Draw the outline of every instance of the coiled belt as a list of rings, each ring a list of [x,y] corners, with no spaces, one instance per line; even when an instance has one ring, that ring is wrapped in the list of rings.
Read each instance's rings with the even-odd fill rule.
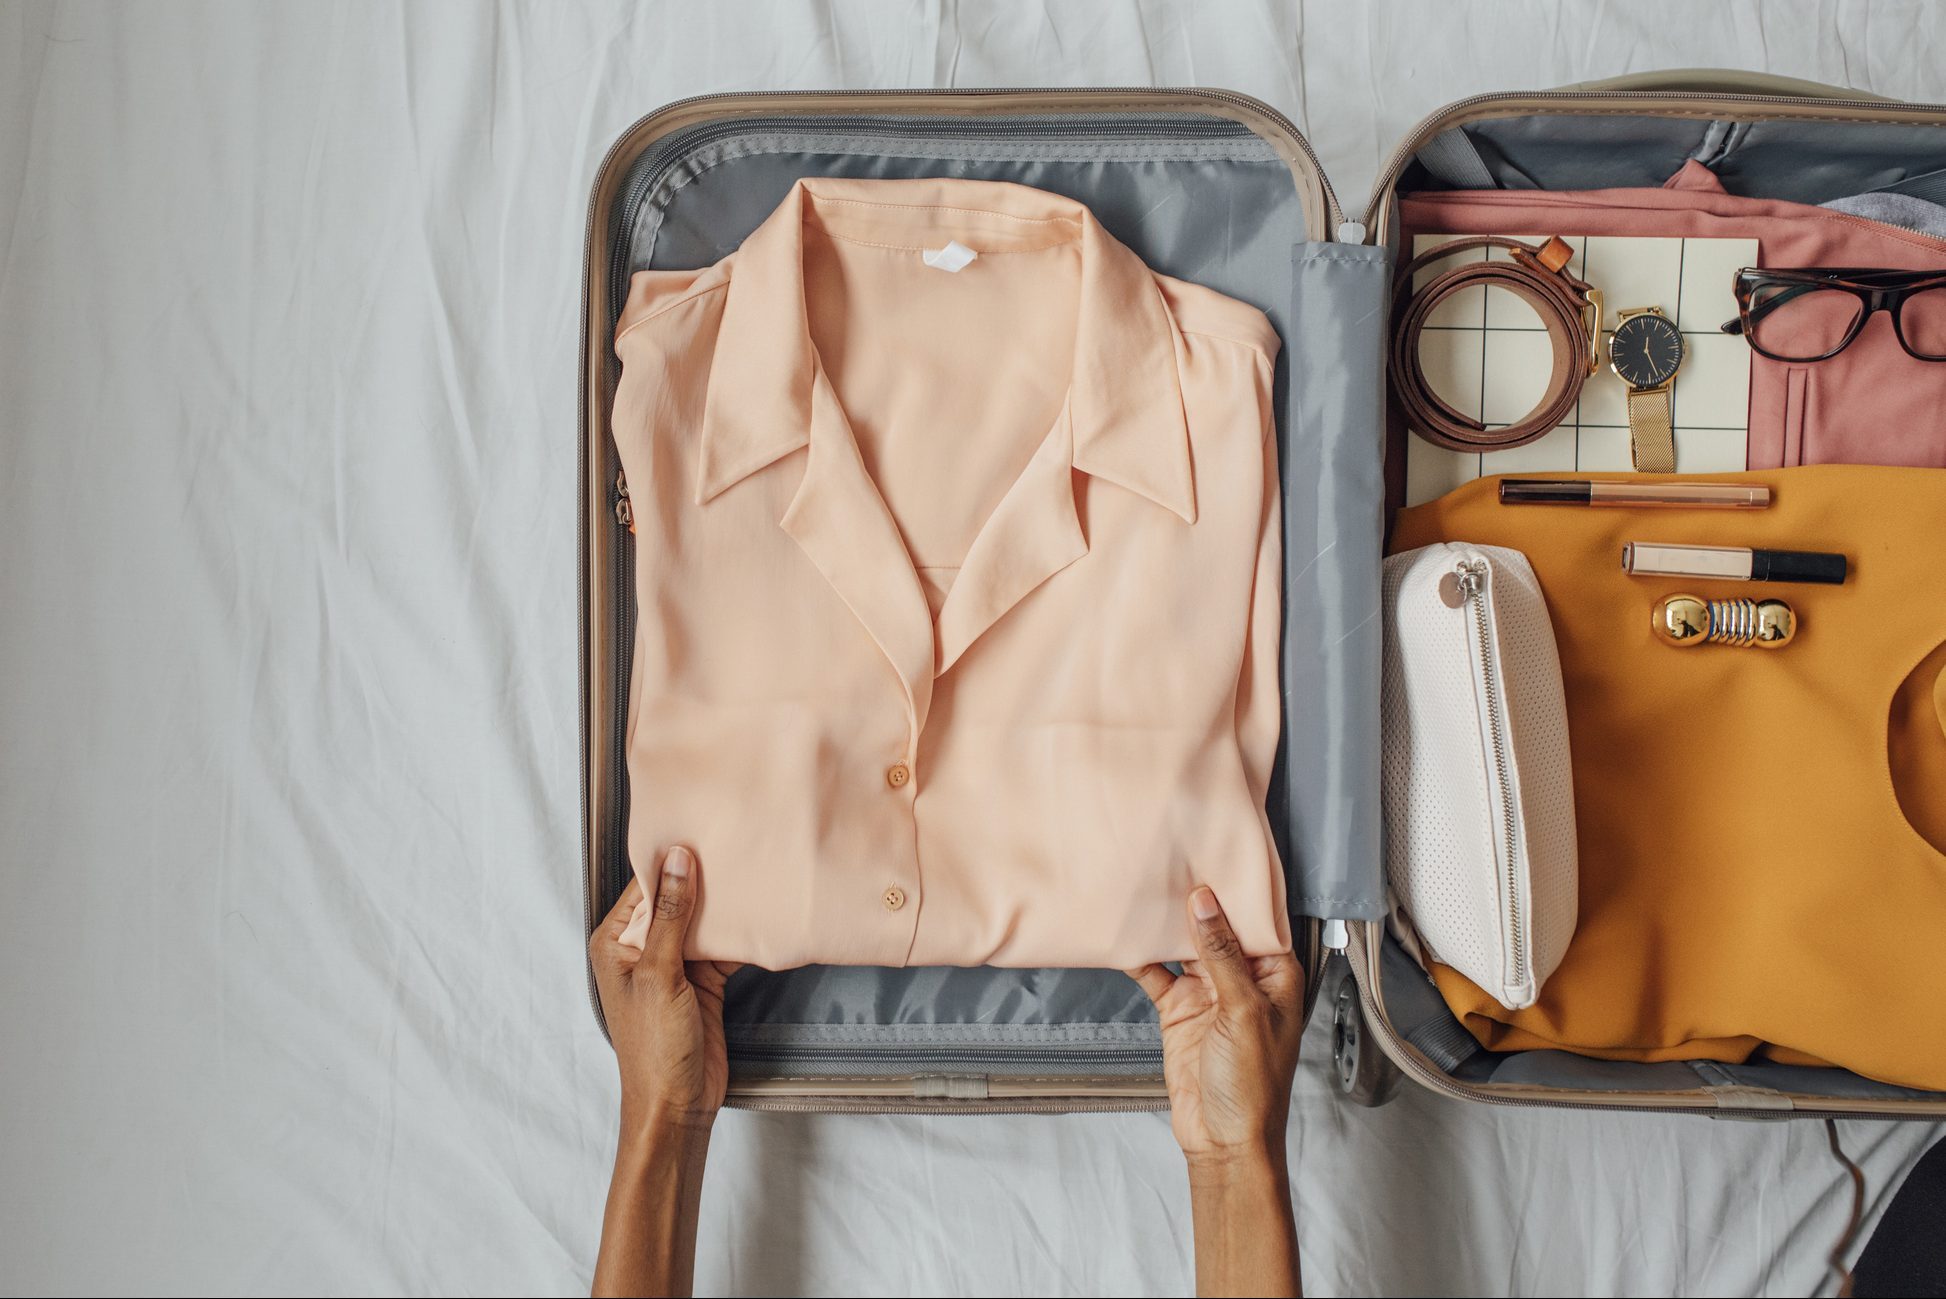
[[[1557,236],[1538,246],[1492,235],[1455,239],[1416,257],[1402,268],[1396,280],[1389,367],[1394,395],[1409,426],[1432,443],[1456,451],[1490,451],[1520,446],[1538,439],[1565,420],[1578,400],[1583,383],[1597,368],[1602,309],[1601,293],[1565,270],[1573,249]],[[1493,430],[1442,400],[1426,380],[1419,353],[1420,335],[1431,312],[1455,293],[1478,286],[1503,288],[1529,304],[1538,315],[1553,344],[1553,364],[1545,398],[1523,421]],[[1435,276],[1416,292],[1411,289],[1414,275],[1430,264],[1475,248],[1506,248],[1508,259],[1471,262]]]

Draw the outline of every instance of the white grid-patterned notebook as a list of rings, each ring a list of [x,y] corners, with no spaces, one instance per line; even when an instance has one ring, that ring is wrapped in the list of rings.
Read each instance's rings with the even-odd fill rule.
[[[1489,474],[1631,469],[1624,384],[1606,364],[1607,342],[1618,310],[1658,306],[1678,324],[1686,349],[1672,397],[1678,472],[1729,473],[1746,468],[1750,353],[1742,338],[1720,333],[1720,325],[1737,314],[1732,284],[1736,270],[1757,264],[1757,240],[1578,236],[1565,238],[1575,252],[1568,269],[1601,291],[1606,305],[1601,368],[1587,381],[1568,421],[1524,447],[1488,453],[1450,452],[1413,435],[1407,443],[1407,498],[1410,505],[1432,499],[1476,477]],[[1531,307],[1512,294],[1479,286],[1455,294],[1429,315],[1421,340],[1421,358],[1428,380],[1442,398],[1493,428],[1514,424],[1534,409],[1544,395],[1552,361],[1551,341]],[[1506,251],[1475,249],[1419,273],[1420,281],[1449,269],[1460,259],[1505,259]],[[1414,256],[1460,236],[1423,234],[1414,240]],[[1532,244],[1548,236],[1512,236]]]

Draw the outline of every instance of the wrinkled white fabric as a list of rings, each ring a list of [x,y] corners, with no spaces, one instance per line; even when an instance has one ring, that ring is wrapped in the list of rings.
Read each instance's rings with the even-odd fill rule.
[[[1946,100],[1941,10],[1893,2],[1504,4],[1487,16],[1449,3],[812,3],[14,4],[0,6],[0,1245],[0,1290],[205,1292],[586,1292],[612,1144],[613,1064],[584,1000],[578,879],[575,470],[578,265],[588,182],[607,143],[638,115],[679,97],[731,88],[1199,83],[1259,95],[1299,121],[1354,207],[1386,151],[1423,113],[1462,95],[1668,66],[1737,65]],[[1327,1039],[1313,1028],[1290,1136],[1307,1285],[1315,1292],[1809,1292],[1849,1202],[1819,1127],[1483,1109],[1413,1091],[1375,1112],[1340,1105],[1326,1087]],[[1185,1179],[1162,1116],[948,1119],[725,1115],[703,1198],[700,1293],[1184,1293],[1191,1287]],[[1846,1124],[1877,1204],[1937,1128]]]

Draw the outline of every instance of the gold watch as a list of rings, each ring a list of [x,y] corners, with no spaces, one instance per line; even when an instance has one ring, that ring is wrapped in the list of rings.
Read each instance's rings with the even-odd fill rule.
[[[1680,332],[1659,307],[1622,310],[1609,340],[1609,365],[1627,386],[1627,406],[1633,466],[1639,472],[1671,473],[1675,471],[1672,388],[1686,350]]]

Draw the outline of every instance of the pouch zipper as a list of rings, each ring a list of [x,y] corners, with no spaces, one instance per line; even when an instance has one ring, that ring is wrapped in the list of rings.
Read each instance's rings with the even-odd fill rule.
[[[1946,105],[1908,104],[1882,100],[1837,99],[1756,93],[1643,90],[1545,90],[1514,94],[1487,93],[1456,101],[1421,122],[1388,155],[1378,174],[1362,220],[1366,239],[1376,244],[1382,239],[1380,228],[1391,194],[1407,165],[1424,145],[1444,131],[1473,120],[1515,115],[1480,111],[1498,106],[1513,110],[1532,103],[1541,112],[1549,105],[1612,103],[1618,112],[1639,105],[1645,116],[1657,116],[1653,109],[1674,106],[1707,110],[1718,104],[1734,109],[1780,109],[1825,108],[1880,122],[1908,122],[1919,125],[1946,123]],[[1928,124],[1912,115],[1933,113],[1939,120]],[[1802,114],[1811,121],[1824,114]]]
[[[1513,985],[1524,986],[1528,979],[1528,935],[1523,927],[1518,876],[1519,846],[1519,817],[1513,793],[1512,763],[1488,606],[1488,563],[1481,559],[1464,559],[1454,567],[1453,576],[1476,637],[1491,755],[1497,779],[1496,795],[1502,824],[1504,848],[1497,863],[1504,899],[1513,959]]]

